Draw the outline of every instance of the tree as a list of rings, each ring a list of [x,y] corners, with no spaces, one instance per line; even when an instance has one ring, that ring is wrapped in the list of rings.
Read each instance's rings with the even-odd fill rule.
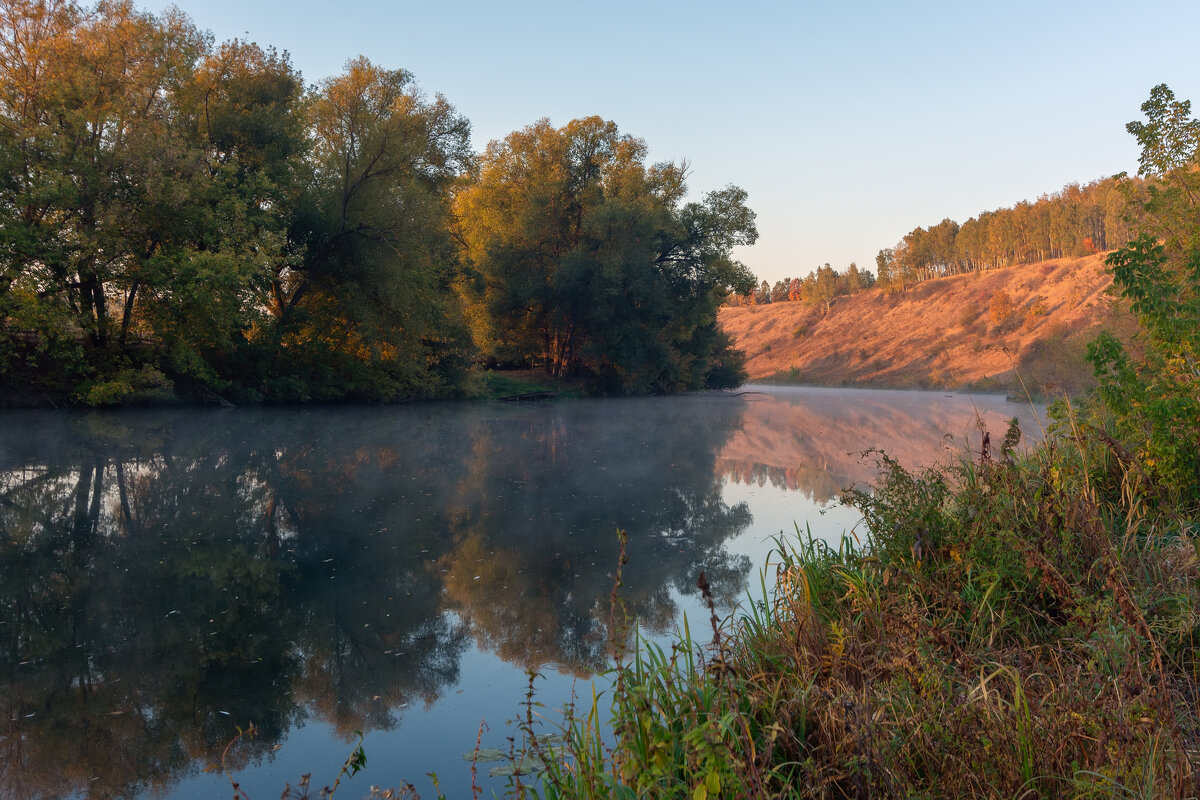
[[[892,293],[903,288],[896,269],[894,248],[883,248],[876,255],[876,267],[877,283],[885,293]]]
[[[843,291],[846,294],[854,294],[871,287],[873,283],[873,276],[868,272],[858,270],[856,262],[851,262],[841,277],[842,279]]]
[[[71,394],[85,402],[117,402],[138,394],[132,374],[151,387],[176,385],[194,396],[229,391],[247,399],[353,396],[386,399],[448,390],[465,358],[458,303],[450,287],[458,257],[447,223],[450,186],[471,162],[467,123],[442,97],[426,98],[403,70],[384,70],[361,58],[308,94],[285,54],[236,40],[217,46],[174,9],[158,16],[137,12],[128,0],[103,0],[90,9],[65,0],[0,0],[0,324],[26,334],[0,340],[0,371],[10,383],[36,384],[42,375],[67,375],[52,395]]]
[[[928,238],[929,262],[938,275],[956,274],[958,270],[956,262],[955,240],[959,231],[958,223],[946,217],[939,223],[928,230]]]
[[[816,270],[811,292],[809,298],[811,304],[821,306],[824,313],[828,313],[834,299],[839,294],[838,273],[827,263]]]
[[[1151,90],[1150,98],[1140,107],[1148,121],[1133,121],[1127,124],[1127,131],[1135,136],[1142,148],[1139,160],[1139,174],[1150,178],[1146,199],[1140,207],[1143,218],[1153,226],[1154,233],[1163,238],[1172,255],[1178,257],[1200,245],[1200,227],[1195,224],[1197,210],[1200,206],[1200,120],[1190,119],[1191,105],[1189,100],[1177,101],[1167,85],[1161,83]]]
[[[280,384],[275,391],[317,397],[351,396],[385,399],[444,391],[451,379],[447,371],[461,362],[463,341],[450,287],[457,262],[447,226],[450,184],[470,165],[469,125],[441,95],[428,100],[404,70],[386,70],[361,57],[348,63],[344,74],[325,80],[307,101],[307,122],[312,147],[287,235],[287,246],[274,263],[263,299],[273,315],[274,372],[294,388]]]
[[[235,40],[206,53],[174,101],[184,134],[195,155],[197,169],[175,191],[154,196],[155,203],[144,207],[142,236],[151,255],[129,283],[124,298],[121,331],[122,344],[135,321],[158,340],[174,372],[222,391],[238,380],[236,361],[246,353],[249,332],[267,325],[263,293],[276,266],[285,255],[286,235],[307,151],[304,130],[302,82],[285,55]]]
[[[598,117],[587,117],[555,129],[545,119],[488,146],[477,170],[464,182],[455,199],[456,231],[467,272],[458,284],[479,350],[499,360],[540,364],[553,375],[587,375],[603,390],[621,392],[668,391],[736,380],[738,359],[715,324],[716,309],[730,292],[752,292],[755,279],[731,254],[734,247],[752,244],[758,234],[743,191],[734,187],[709,193],[702,202],[683,203],[685,166],[673,164],[645,165],[646,145]]]
[[[133,368],[152,376],[162,369],[176,379],[223,390],[228,385],[233,361],[263,317],[256,293],[281,251],[290,200],[290,180],[306,146],[298,108],[302,84],[285,57],[236,40],[217,48],[182,15],[172,10],[160,17],[138,13],[126,2],[102,3],[90,11],[68,3],[14,2],[0,6],[7,37],[0,37],[0,151],[10,179],[0,182],[0,205],[10,222],[0,227],[0,268],[10,280],[0,282],[0,312],[18,326],[36,329],[42,354],[7,353],[6,366],[15,370],[36,359],[43,374],[71,372],[79,396],[123,400],[131,391],[121,376]]]
[[[1139,159],[1139,174],[1164,176],[1181,170],[1190,172],[1197,162],[1197,154],[1200,149],[1200,120],[1190,118],[1191,100],[1176,101],[1173,91],[1165,84],[1160,84],[1152,88],[1149,99],[1140,107],[1147,118],[1147,122],[1131,121],[1126,126],[1126,130],[1136,138],[1142,149]]]
[[[761,283],[758,291],[759,301],[760,304],[768,304],[775,301],[770,284],[764,279]]]
[[[1179,504],[1193,514],[1200,506],[1200,448],[1195,421],[1200,417],[1200,223],[1191,207],[1190,189],[1200,169],[1200,152],[1195,143],[1200,130],[1200,121],[1187,119],[1191,103],[1174,101],[1174,96],[1164,84],[1153,88],[1150,100],[1141,107],[1149,122],[1131,122],[1126,128],[1137,137],[1143,149],[1140,161],[1144,169],[1154,169],[1159,185],[1152,184],[1142,207],[1150,230],[1111,254],[1106,261],[1113,271],[1114,285],[1138,318],[1137,345],[1131,353],[1120,340],[1106,332],[1088,347],[1088,358],[1094,366],[1108,417],[1101,421],[1112,428],[1121,445],[1131,482],[1154,501]],[[1165,242],[1157,239],[1165,227]]]
[[[184,16],[172,11],[159,18],[135,11],[129,2],[107,2],[87,11],[71,3],[8,0],[0,10],[0,122],[0,158],[5,176],[0,182],[0,206],[7,220],[0,228],[0,310],[18,320],[46,323],[44,340],[70,340],[81,334],[94,350],[111,350],[113,328],[110,310],[120,299],[129,307],[140,279],[162,244],[176,232],[178,217],[162,213],[190,194],[190,184],[200,174],[204,162],[189,140],[173,104],[209,43]],[[123,319],[121,337],[129,329]]]

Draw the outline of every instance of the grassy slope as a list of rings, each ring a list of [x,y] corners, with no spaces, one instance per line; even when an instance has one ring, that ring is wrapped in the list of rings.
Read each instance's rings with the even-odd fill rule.
[[[821,385],[854,385],[905,388],[974,388],[1015,389],[1014,366],[1032,390],[1050,393],[1059,388],[1073,394],[1090,385],[1089,370],[1083,362],[1084,345],[1113,314],[1106,291],[1112,279],[1104,270],[1103,254],[1077,259],[1062,259],[928,281],[891,296],[877,289],[838,299],[827,315],[816,309],[792,302],[755,307],[721,308],[719,322],[746,354],[750,380],[776,379]],[[1007,292],[1017,310],[998,325],[989,312],[992,297],[1001,291]],[[1043,313],[1027,313],[1041,298]]]

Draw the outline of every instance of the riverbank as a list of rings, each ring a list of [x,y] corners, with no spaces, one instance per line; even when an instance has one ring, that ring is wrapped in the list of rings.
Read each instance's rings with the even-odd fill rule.
[[[833,547],[803,535],[779,540],[759,601],[730,625],[690,634],[668,652],[652,648],[618,655],[611,699],[616,748],[607,750],[599,710],[567,718],[569,755],[552,761],[543,783],[549,796],[832,797],[1193,797],[1200,779],[1200,650],[1200,553],[1195,522],[1164,495],[1148,496],[1118,443],[1101,435],[1080,435],[1090,424],[1063,407],[1049,441],[1021,455],[1014,448],[1016,430],[991,432],[997,448],[943,469],[911,472],[881,454],[882,479],[869,491],[851,490],[846,500],[863,514],[868,534]]]
[[[260,406],[305,404],[310,405],[334,404],[348,402],[340,399],[331,400],[303,399],[289,402],[265,401],[261,397],[248,399],[237,393],[227,396],[194,386],[181,388],[152,367],[139,370],[129,370],[120,377],[119,387],[108,395],[85,397],[74,393],[65,385],[55,390],[20,383],[7,386],[0,398],[0,409],[71,408],[135,408],[185,406]],[[502,400],[516,396],[533,394],[567,397],[581,397],[593,395],[585,381],[553,377],[540,370],[529,369],[509,370],[492,370],[477,368],[468,372],[458,390],[443,397],[431,397],[422,399]],[[379,401],[359,401],[367,405],[381,405]]]

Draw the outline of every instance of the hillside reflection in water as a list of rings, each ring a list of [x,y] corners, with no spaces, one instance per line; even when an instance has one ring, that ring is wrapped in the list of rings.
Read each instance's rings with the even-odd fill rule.
[[[0,422],[0,793],[7,797],[209,796],[229,789],[202,767],[216,763],[238,726],[253,722],[261,733],[234,751],[239,780],[252,798],[273,797],[305,771],[328,783],[359,728],[367,732],[368,782],[397,784],[436,769],[451,797],[467,793],[469,780],[461,754],[473,747],[481,715],[489,721],[485,744],[504,747],[505,721],[518,709],[525,668],[544,667],[540,700],[551,707],[567,699],[573,677],[604,664],[617,528],[630,533],[623,596],[646,629],[671,632],[681,608],[695,609],[695,574],[705,568],[722,598],[739,597],[768,536],[810,516],[843,484],[869,479],[869,470],[852,453],[880,444],[908,463],[929,463],[942,455],[943,433],[967,433],[975,416],[970,403],[927,395],[779,390],[766,394],[578,402],[536,406],[440,405],[401,408],[5,414]],[[999,431],[1012,408],[999,406],[989,424]]]
[[[735,483],[766,483],[802,493],[820,503],[829,503],[845,486],[866,484],[873,479],[875,459],[864,455],[867,449],[882,450],[906,466],[930,466],[952,460],[968,450],[978,452],[983,430],[989,430],[998,445],[1013,417],[1017,418],[1024,436],[1041,439],[1040,408],[1005,401],[1001,397],[926,392],[780,387],[758,387],[762,394],[746,395],[747,401],[754,403],[718,457],[718,468]]]

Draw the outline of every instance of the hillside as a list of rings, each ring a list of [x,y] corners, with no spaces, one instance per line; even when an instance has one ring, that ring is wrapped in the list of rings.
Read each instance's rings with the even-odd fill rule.
[[[1104,253],[929,280],[887,296],[880,288],[838,298],[828,312],[797,302],[720,309],[719,322],[746,354],[750,379],[832,386],[852,385],[903,388],[960,388],[1017,390],[1014,368],[1032,391],[1048,394],[1078,392],[1090,385],[1090,371],[1083,359],[1086,345],[1103,323],[1121,327],[1125,316],[1114,310],[1112,300],[1105,292],[1112,279],[1104,267]]]

